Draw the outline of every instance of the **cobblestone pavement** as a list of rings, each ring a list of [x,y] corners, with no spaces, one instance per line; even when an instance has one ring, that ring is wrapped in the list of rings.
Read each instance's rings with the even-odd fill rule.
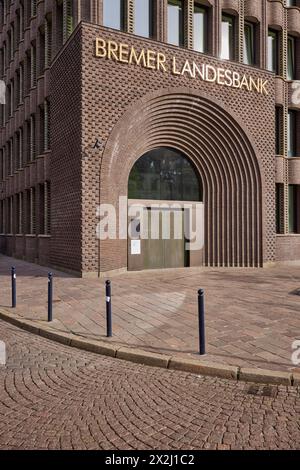
[[[0,365],[0,449],[162,449],[300,449],[300,389],[246,384],[147,367],[96,355],[63,346],[23,331],[0,320],[0,336],[7,346],[8,358],[6,367]]]
[[[282,266],[262,269],[221,269],[197,268],[127,273],[112,277],[113,323],[114,337],[109,341],[168,354],[196,356],[198,347],[197,290],[205,287],[206,297],[207,356],[204,360],[232,365],[279,370],[297,370],[291,360],[293,342],[300,337],[300,266]],[[105,333],[105,304],[104,279],[79,279],[55,271],[54,288],[54,321],[50,326],[54,329],[94,339],[104,338]],[[17,260],[0,255],[0,310],[11,306],[10,268],[13,264],[17,267],[18,305],[15,314],[44,324],[47,317],[47,268]]]

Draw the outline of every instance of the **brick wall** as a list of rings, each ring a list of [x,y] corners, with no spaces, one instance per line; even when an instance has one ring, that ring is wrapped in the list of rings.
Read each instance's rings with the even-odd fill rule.
[[[263,221],[261,240],[258,233],[258,250],[263,250],[263,261],[275,260],[275,190],[274,139],[274,89],[272,75],[233,63],[225,65],[236,71],[269,80],[269,96],[262,96],[184,77],[145,69],[139,67],[96,58],[94,52],[94,41],[97,36],[136,46],[137,50],[143,47],[165,53],[169,59],[173,54],[181,64],[187,59],[201,61],[204,57],[195,53],[138,38],[122,33],[95,26],[84,24],[82,28],[83,100],[83,118],[82,129],[85,154],[82,177],[83,217],[82,224],[83,244],[83,270],[97,272],[99,268],[99,256],[101,260],[100,271],[124,268],[127,264],[127,245],[125,241],[107,242],[101,244],[100,251],[95,235],[97,221],[96,208],[100,200],[99,177],[101,170],[101,202],[116,202],[120,194],[127,195],[127,184],[129,171],[135,160],[150,148],[147,130],[143,126],[149,124],[149,119],[144,116],[156,95],[162,99],[180,91],[181,95],[200,97],[210,100],[224,115],[228,125],[236,126],[237,132],[244,134],[236,141],[236,152],[241,155],[246,139],[257,155],[251,164],[260,164],[263,193],[262,203],[255,206],[260,211]],[[214,224],[217,220],[225,222],[226,214],[223,210],[226,204],[225,197],[218,202],[217,209],[222,213],[218,219],[211,216],[209,223]],[[228,260],[215,254],[212,264],[231,265],[232,256],[228,254]],[[222,235],[220,231],[210,243],[215,253],[222,244]],[[244,228],[235,220],[236,231],[235,235],[239,251],[246,239],[238,242],[239,234]],[[248,253],[240,255],[238,264],[251,265],[250,259],[252,254]],[[216,66],[223,66],[225,64],[206,55],[205,62]],[[93,151],[92,146],[96,138],[100,139],[104,150]],[[254,204],[255,194],[249,194],[249,204]],[[223,179],[220,187],[227,188]],[[216,118],[215,127],[220,126]],[[139,109],[145,114],[139,116]],[[252,245],[248,250],[256,250]],[[244,193],[246,186],[241,186]],[[150,120],[156,119],[153,114]],[[259,216],[255,223],[259,222]]]
[[[51,264],[72,271],[81,272],[82,264],[82,224],[81,197],[82,187],[81,183],[82,171],[81,124],[82,89],[81,66],[81,39],[82,33],[80,28],[70,42],[62,51],[52,66],[50,83],[52,112],[51,141],[52,148],[51,169],[51,236],[50,259]]]

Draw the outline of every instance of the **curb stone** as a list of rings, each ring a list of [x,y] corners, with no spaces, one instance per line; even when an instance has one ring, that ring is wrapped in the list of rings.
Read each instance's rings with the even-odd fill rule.
[[[244,368],[242,367],[240,371],[240,380],[245,381],[259,383],[265,383],[267,378],[267,383],[271,384],[280,385],[284,385],[291,386],[293,382],[293,374],[288,372],[280,371],[273,371],[262,369],[256,369]]]
[[[92,340],[88,340],[83,338],[73,337],[75,338],[71,339],[70,346],[79,349],[111,357],[116,357],[118,349],[120,348],[112,346],[108,344],[99,342]]]
[[[235,366],[206,362],[202,362],[199,360],[174,356],[169,356],[139,349],[114,345],[101,341],[90,340],[86,338],[81,338],[72,334],[62,332],[54,331],[50,328],[41,324],[40,325],[30,320],[24,320],[16,317],[9,312],[4,312],[3,309],[0,313],[0,319],[29,332],[65,345],[86,351],[98,354],[145,365],[164,368],[165,369],[192,373],[205,376],[211,376],[239,381],[290,386],[300,386],[300,373],[292,373],[281,371],[276,371],[261,369],[251,369]]]
[[[293,385],[296,386],[300,386],[300,373],[294,373],[293,376]]]
[[[227,379],[239,380],[238,379],[239,368],[234,366],[225,365],[207,362],[203,363],[197,360],[193,359],[189,359],[181,358],[174,356],[170,359],[169,369],[177,370],[194,373],[201,375],[215,376]]]
[[[164,368],[168,368],[170,360],[170,357],[166,355],[155,353],[150,352],[138,349],[128,348],[120,348],[117,352],[117,358],[129,361],[146,365]]]

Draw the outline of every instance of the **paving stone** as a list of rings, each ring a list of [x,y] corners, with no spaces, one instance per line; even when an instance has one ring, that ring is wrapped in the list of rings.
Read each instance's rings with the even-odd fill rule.
[[[206,298],[207,350],[208,356],[204,361],[251,368],[290,372],[294,367],[291,360],[293,342],[299,338],[300,325],[299,308],[299,297],[292,294],[300,286],[300,272],[298,266],[275,266],[267,269],[193,268],[118,274],[112,280],[113,321],[114,341],[121,347],[136,348],[169,356],[194,357],[198,350],[197,290],[201,287],[205,288]],[[105,324],[106,320],[104,279],[80,279],[54,270],[54,321],[51,325],[51,330],[75,335],[79,338],[88,338],[105,343]],[[50,269],[0,255],[1,297],[1,308],[11,313],[10,266],[16,265],[18,284],[18,303],[13,315],[31,321],[31,331],[47,323],[47,274]],[[19,323],[11,314],[11,322]]]
[[[0,320],[1,340],[5,342],[7,349],[7,365],[0,368],[0,449],[51,449],[132,450],[155,449],[217,449],[221,450],[240,449],[300,449],[299,417],[300,407],[300,396],[296,387],[274,385],[275,394],[267,398],[259,394],[255,396],[247,393],[248,386],[264,389],[264,385],[244,383],[147,366],[96,354],[55,342],[32,334]],[[102,346],[96,340],[95,345]]]

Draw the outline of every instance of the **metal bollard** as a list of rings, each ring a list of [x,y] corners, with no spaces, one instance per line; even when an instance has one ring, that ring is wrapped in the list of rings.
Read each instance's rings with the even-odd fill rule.
[[[16,269],[17,268],[13,267],[11,269],[11,275],[12,293],[12,308],[16,308]]]
[[[198,290],[198,305],[199,325],[199,347],[200,355],[204,355],[206,354],[205,335],[205,314],[204,299],[205,293],[203,289]]]
[[[111,283],[108,279],[108,281],[106,281],[106,311],[107,331],[107,337],[111,337],[113,336],[112,331],[112,313],[111,294]]]
[[[48,273],[48,322],[52,322],[53,320],[53,275],[52,273]]]

